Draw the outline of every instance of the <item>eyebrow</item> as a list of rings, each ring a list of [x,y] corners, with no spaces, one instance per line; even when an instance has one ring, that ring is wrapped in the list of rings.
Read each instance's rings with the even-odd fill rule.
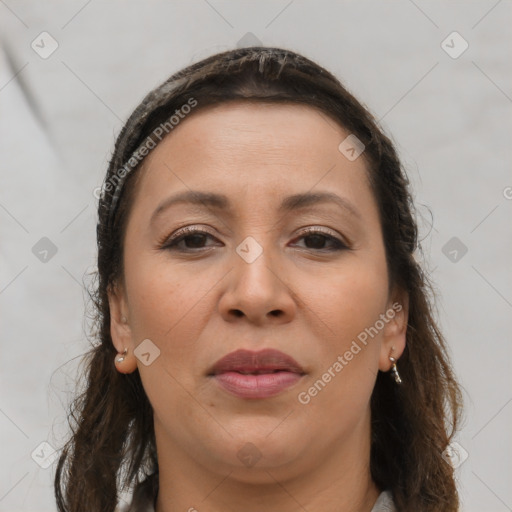
[[[349,200],[331,192],[307,192],[288,196],[283,199],[278,209],[278,213],[287,213],[302,209],[322,203],[331,203],[336,204],[344,210],[353,216],[362,219],[362,217],[360,213]],[[162,201],[152,214],[150,222],[153,223],[156,218],[166,210],[172,206],[185,203],[202,206],[218,210],[232,211],[232,206],[227,196],[215,193],[189,190],[175,194]]]

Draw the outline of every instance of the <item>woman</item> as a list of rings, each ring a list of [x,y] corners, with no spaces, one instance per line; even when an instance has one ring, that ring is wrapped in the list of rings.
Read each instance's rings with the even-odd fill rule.
[[[73,434],[64,448],[56,471],[55,490],[59,511],[114,511],[121,492],[135,488],[130,512],[293,510],[361,512],[395,511],[457,511],[458,501],[453,471],[443,455],[458,425],[460,394],[428,299],[429,283],[415,259],[417,232],[407,180],[391,142],[380,130],[369,112],[325,69],[298,54],[283,49],[254,47],[220,53],[182,70],[147,95],[120,132],[105,180],[98,211],[97,345],[89,352],[85,391],[73,404]]]

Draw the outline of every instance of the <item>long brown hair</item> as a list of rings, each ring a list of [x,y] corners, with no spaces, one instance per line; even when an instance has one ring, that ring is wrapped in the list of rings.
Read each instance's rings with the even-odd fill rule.
[[[371,476],[380,489],[391,489],[398,511],[451,512],[458,510],[458,496],[452,468],[442,456],[457,428],[460,413],[461,393],[451,369],[444,339],[433,316],[433,288],[413,254],[419,247],[418,232],[408,180],[391,141],[381,130],[373,117],[331,73],[309,59],[290,51],[277,48],[253,47],[233,50],[211,56],[180,71],[149,93],[129,118],[118,137],[108,169],[98,207],[97,241],[98,245],[98,268],[91,296],[95,310],[94,345],[85,357],[85,390],[73,401],[70,414],[71,438],[64,444],[55,475],[55,494],[59,512],[113,512],[121,490],[128,489],[145,479],[151,483],[151,492],[157,492],[158,471],[152,411],[137,370],[130,374],[119,374],[113,363],[116,352],[110,335],[110,315],[107,291],[123,278],[123,245],[126,223],[133,200],[139,165],[134,165],[130,172],[120,172],[143,142],[178,109],[192,98],[197,102],[196,111],[206,106],[236,100],[301,104],[316,108],[365,144],[363,156],[379,212],[386,254],[390,284],[407,293],[409,298],[409,313],[405,351],[399,361],[399,370],[404,384],[397,387],[388,375],[379,372],[371,401]],[[114,188],[123,174],[124,184]]]

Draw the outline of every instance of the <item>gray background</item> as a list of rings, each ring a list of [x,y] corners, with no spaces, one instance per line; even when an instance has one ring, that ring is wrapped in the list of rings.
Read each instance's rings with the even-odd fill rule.
[[[436,282],[438,318],[449,343],[457,374],[465,390],[466,408],[464,425],[456,440],[469,455],[456,471],[465,512],[512,510],[511,364],[512,248],[511,226],[512,190],[510,129],[512,124],[511,51],[512,2],[508,0],[449,2],[409,0],[382,2],[253,1],[83,1],[39,2],[0,0],[1,39],[0,72],[0,251],[1,356],[0,361],[0,511],[54,511],[51,449],[42,442],[58,447],[66,430],[66,406],[72,394],[79,355],[87,348],[84,281],[94,266],[96,206],[93,190],[101,184],[113,144],[123,122],[145,93],[179,68],[217,52],[257,41],[298,51],[330,69],[368,106],[397,144],[415,191],[426,268]],[[458,54],[464,42],[447,36],[456,30],[470,46],[458,59],[448,55],[446,45]],[[58,49],[44,60],[39,54],[52,48],[41,32],[46,31],[58,42]],[[56,248],[56,254],[39,252],[50,246],[46,236]]]

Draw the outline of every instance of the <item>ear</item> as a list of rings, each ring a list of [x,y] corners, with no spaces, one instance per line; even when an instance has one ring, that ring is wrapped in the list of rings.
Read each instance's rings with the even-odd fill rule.
[[[128,311],[127,302],[123,287],[119,283],[108,287],[107,291],[110,311],[110,328],[112,341],[117,351],[121,353],[127,348],[131,348],[131,330],[128,321]]]
[[[409,298],[406,292],[392,294],[392,298],[388,303],[386,311],[384,315],[387,319],[383,331],[383,336],[379,361],[379,370],[386,372],[391,369],[392,363],[389,358],[391,356],[398,360],[401,356],[405,348],[406,342],[406,334],[408,322],[409,310]]]

